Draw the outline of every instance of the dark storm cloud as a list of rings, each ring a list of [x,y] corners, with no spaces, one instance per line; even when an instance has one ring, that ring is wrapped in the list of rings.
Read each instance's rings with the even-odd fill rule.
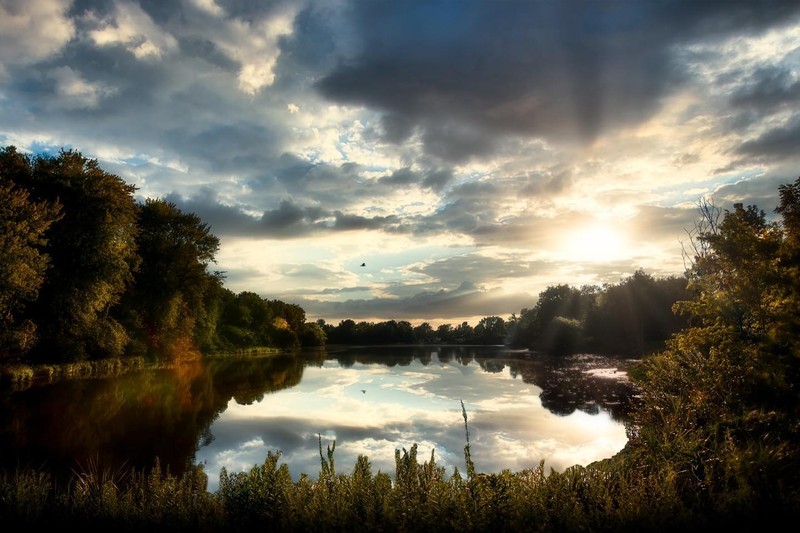
[[[350,214],[337,210],[332,211],[316,206],[302,206],[289,199],[282,199],[275,208],[264,210],[259,218],[247,214],[242,208],[246,207],[225,205],[213,189],[201,188],[192,198],[186,198],[174,192],[166,195],[165,199],[173,203],[184,212],[196,214],[211,227],[211,232],[217,236],[240,236],[282,238],[296,238],[312,234],[346,232],[361,230],[381,230],[395,232],[403,232],[407,231],[399,217],[391,216],[366,217]]]
[[[753,108],[759,111],[772,111],[783,106],[795,106],[800,99],[800,83],[788,68],[769,67],[760,69],[748,76],[750,81],[735,92],[731,98],[733,105],[749,108]]]
[[[671,61],[673,46],[759,30],[785,22],[797,14],[800,4],[790,1],[760,2],[739,1],[717,2],[669,1],[645,2],[633,0],[604,2],[586,1],[546,2],[515,1],[495,2],[358,2],[354,4],[357,35],[362,47],[317,83],[320,93],[334,101],[371,107],[384,113],[383,126],[386,140],[399,143],[418,131],[429,153],[454,162],[493,152],[493,144],[506,134],[591,140],[607,129],[642,121],[657,109],[661,98],[687,77],[682,65]]]
[[[215,191],[209,188],[204,188],[191,198],[186,198],[175,192],[165,195],[164,199],[172,203],[184,213],[193,213],[200,217],[209,227],[212,234],[219,237],[230,235],[245,235],[252,234],[257,220],[235,207],[225,205],[220,201]]]
[[[448,168],[436,168],[413,170],[408,167],[402,167],[376,179],[364,176],[369,168],[353,163],[344,163],[337,166],[324,163],[312,163],[293,154],[285,153],[278,158],[266,160],[261,167],[264,171],[262,175],[245,181],[257,194],[274,195],[276,183],[287,193],[293,196],[301,196],[333,210],[346,211],[349,206],[377,197],[384,197],[399,190],[407,190],[411,187],[438,192],[442,191],[453,179],[453,171]],[[395,222],[392,218],[387,222]]]
[[[418,172],[407,167],[403,167],[386,176],[379,179],[379,183],[392,187],[405,187],[415,185],[425,189],[429,189],[438,192],[451,182],[453,178],[453,172],[449,169],[435,169]]]
[[[415,227],[415,232],[424,233],[450,230],[466,234],[472,234],[488,224],[494,224],[496,220],[496,213],[494,205],[495,198],[504,194],[494,183],[488,181],[464,183],[450,189],[443,201],[443,205],[432,215],[420,219]]]
[[[362,177],[363,167],[353,163],[334,165],[323,163],[311,163],[292,154],[282,154],[277,160],[265,166],[264,175],[248,183],[256,191],[264,190],[269,194],[272,190],[275,181],[291,196],[301,196],[325,206],[329,209],[345,209],[353,203],[385,193],[388,188],[378,188],[377,183]]]
[[[202,153],[211,154],[209,168],[216,172],[251,172],[271,163],[271,150],[277,140],[275,133],[269,126],[255,123],[242,121],[234,124],[221,124],[210,127],[193,135],[182,134],[174,132],[179,142],[174,141],[175,144],[181,144],[181,153],[193,153],[198,156]]]
[[[449,169],[438,169],[429,172],[422,181],[423,186],[437,192],[441,190],[453,180],[453,172]]]
[[[380,179],[380,181],[386,184],[396,186],[405,186],[418,183],[420,179],[417,173],[406,167],[395,171],[391,174]]]
[[[325,216],[322,210],[316,207],[308,208],[299,207],[288,200],[283,200],[278,208],[273,210],[264,212],[261,222],[268,232],[280,234],[286,233],[290,234],[296,234],[303,233],[301,226],[308,226],[314,224],[321,218]]]
[[[764,211],[768,218],[775,218],[774,208],[779,204],[779,196],[778,192],[781,185],[792,184],[797,176],[782,176],[775,175],[756,179],[745,179],[719,187],[712,195],[714,204],[722,210],[731,210],[734,203],[741,203],[745,205],[753,205]],[[799,169],[796,174],[800,174]]]
[[[742,143],[737,150],[738,153],[747,156],[763,157],[769,160],[780,160],[798,155],[798,146],[800,146],[800,116],[796,116],[787,126],[776,128],[766,132],[757,138]]]
[[[277,209],[264,212],[259,225],[261,236],[294,238],[307,234],[325,231],[332,232],[363,230],[378,230],[395,225],[399,222],[395,217],[365,217],[357,215],[348,214],[338,211],[331,212],[319,207],[301,207],[288,200],[283,200]]]
[[[402,227],[401,220],[397,217],[393,216],[369,217],[365,217],[357,215],[349,215],[338,211],[334,213],[335,218],[332,228],[336,230],[346,231],[368,229],[376,230],[381,229],[385,229],[397,231],[402,231]]]

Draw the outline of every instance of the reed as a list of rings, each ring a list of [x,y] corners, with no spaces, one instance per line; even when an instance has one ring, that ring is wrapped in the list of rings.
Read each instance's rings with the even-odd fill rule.
[[[57,487],[46,473],[22,471],[0,476],[0,523],[39,526],[111,528],[117,533],[128,531],[187,531],[206,532],[295,531],[474,532],[519,531],[548,533],[553,532],[704,531],[713,526],[727,525],[732,532],[756,525],[765,518],[755,506],[741,506],[738,510],[722,502],[704,501],[704,506],[694,506],[692,497],[682,492],[676,476],[664,471],[652,476],[630,466],[623,457],[548,473],[542,461],[537,467],[517,472],[482,473],[471,460],[467,414],[462,402],[466,441],[465,449],[466,477],[456,468],[449,475],[436,462],[433,450],[427,461],[419,462],[416,445],[396,450],[394,479],[384,472],[373,473],[369,458],[360,455],[351,473],[340,473],[334,465],[335,441],[324,449],[319,437],[320,471],[316,479],[304,474],[294,482],[279,452],[269,452],[263,463],[241,473],[221,469],[219,489],[213,493],[207,491],[207,478],[201,464],[177,478],[157,464],[149,471],[139,472],[131,469],[103,470],[96,461],[83,466],[66,487]],[[783,502],[770,502],[771,510],[783,508],[789,518],[798,518],[797,495],[788,495]]]

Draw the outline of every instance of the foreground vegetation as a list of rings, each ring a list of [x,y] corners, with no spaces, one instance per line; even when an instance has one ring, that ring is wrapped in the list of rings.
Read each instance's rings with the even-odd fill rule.
[[[624,459],[571,467],[563,472],[545,471],[543,463],[536,468],[517,472],[479,473],[470,458],[469,440],[465,446],[466,472],[464,476],[456,469],[449,475],[436,463],[433,451],[428,461],[418,462],[416,445],[395,453],[395,476],[373,471],[368,457],[361,456],[350,473],[337,473],[334,460],[335,443],[323,453],[320,440],[321,472],[314,478],[304,475],[294,482],[285,463],[280,463],[281,452],[270,452],[263,463],[245,472],[221,472],[219,489],[214,493],[206,491],[207,478],[201,465],[176,478],[156,464],[149,472],[104,472],[94,470],[77,474],[67,487],[53,486],[46,473],[25,471],[0,478],[0,519],[2,523],[26,526],[108,527],[118,531],[183,531],[216,532],[265,530],[272,531],[438,531],[471,532],[504,530],[538,532],[749,531],[767,524],[800,518],[800,503],[795,492],[770,491],[764,498],[743,501],[740,494],[724,498],[689,497],[678,476],[657,477],[627,466]]]

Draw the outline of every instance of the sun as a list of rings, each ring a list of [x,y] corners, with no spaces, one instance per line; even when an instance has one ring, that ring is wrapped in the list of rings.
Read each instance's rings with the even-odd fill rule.
[[[585,262],[607,262],[625,257],[629,252],[625,235],[608,223],[598,222],[594,224],[584,226],[569,231],[563,239],[563,253],[570,260]]]

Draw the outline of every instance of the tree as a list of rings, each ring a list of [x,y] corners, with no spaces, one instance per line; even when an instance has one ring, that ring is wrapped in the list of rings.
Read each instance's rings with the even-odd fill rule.
[[[27,191],[16,186],[8,175],[15,174],[14,167],[23,172],[29,168],[28,161],[12,147],[0,149],[0,355],[23,354],[36,343],[36,324],[28,318],[23,318],[25,305],[36,300],[51,259],[43,251],[47,243],[45,233],[60,216],[61,205],[57,202],[32,202]]]
[[[211,233],[209,226],[193,213],[184,213],[173,203],[159,199],[148,199],[138,209],[140,230],[137,241],[141,264],[133,285],[126,293],[118,313],[145,346],[151,356],[172,358],[197,354],[198,327],[210,327],[208,294],[214,294],[222,279],[222,273],[208,271],[219,247],[219,239]]]
[[[782,225],[784,232],[784,237],[778,252],[778,261],[781,275],[780,292],[778,296],[775,311],[779,318],[775,322],[774,329],[771,333],[771,338],[776,349],[783,352],[790,360],[796,362],[800,361],[800,341],[797,334],[800,329],[800,313],[796,312],[800,307],[800,177],[792,184],[786,184],[779,187],[780,204],[775,210],[782,218]],[[795,367],[794,372],[798,371]]]
[[[507,332],[506,323],[501,317],[495,316],[483,317],[474,328],[475,342],[480,344],[495,345],[505,344]]]
[[[448,344],[446,343],[451,343],[455,340],[453,339],[454,331],[452,325],[448,323],[444,323],[439,325],[436,330],[436,335],[438,342]]]
[[[300,340],[302,346],[313,347],[324,346],[326,342],[326,335],[321,325],[315,322],[306,323],[301,327]]]
[[[792,283],[797,283],[792,256],[797,239],[796,217],[798,183],[781,189],[781,205],[775,210],[784,216],[782,223],[766,221],[765,213],[754,206],[734,205],[733,211],[726,211],[719,224],[705,224],[697,234],[698,243],[688,276],[692,298],[676,303],[676,310],[687,315],[691,326],[671,337],[665,350],[647,361],[639,381],[643,401],[628,428],[630,457],[637,469],[671,481],[688,504],[713,508],[720,512],[755,505],[775,506],[777,511],[783,503],[782,497],[800,489],[800,404],[796,334],[790,338],[786,334],[800,313]]]
[[[431,343],[435,342],[436,334],[429,322],[423,322],[413,328],[413,335],[417,342],[425,344]]]
[[[338,325],[334,327],[329,334],[328,339],[329,343],[336,344],[353,344],[356,340],[356,323],[351,319],[344,320],[341,320]]]
[[[133,197],[135,187],[101,169],[96,160],[87,159],[78,152],[62,150],[57,157],[41,155],[27,159],[5,156],[13,160],[13,166],[4,168],[8,178],[25,190],[34,204],[62,204],[61,217],[47,228],[42,252],[50,257],[51,267],[40,289],[37,300],[28,306],[28,317],[39,326],[39,339],[33,350],[39,359],[79,360],[119,355],[128,341],[127,333],[109,313],[132,280],[140,259],[136,253],[137,209]]]
[[[243,291],[238,294],[225,298],[217,325],[219,349],[237,349],[253,347],[263,347],[272,345],[271,334],[275,317],[269,303],[255,292]]]
[[[674,333],[685,327],[686,321],[673,312],[673,305],[680,300],[685,300],[688,296],[686,289],[687,281],[685,277],[668,277],[657,279],[641,270],[637,270],[634,274],[613,285],[606,285],[602,292],[598,293],[584,320],[584,332],[587,350],[609,353],[644,354],[663,349],[665,341]]]
[[[459,325],[455,327],[452,333],[452,339],[454,343],[461,344],[466,344],[472,342],[474,337],[474,329],[468,322],[464,321]]]
[[[536,312],[535,308],[526,308],[521,309],[519,316],[514,315],[509,326],[509,345],[513,347],[522,348],[532,348],[535,344],[535,334],[536,336],[535,326]]]

